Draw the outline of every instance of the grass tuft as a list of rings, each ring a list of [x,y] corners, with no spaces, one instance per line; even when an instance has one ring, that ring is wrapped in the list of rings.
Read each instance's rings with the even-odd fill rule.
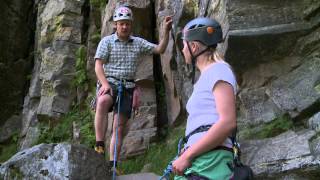
[[[18,152],[18,133],[16,132],[8,142],[11,142],[7,144],[0,144],[0,163],[3,162],[4,162],[10,158],[12,156]]]
[[[125,174],[128,174],[141,172],[145,165],[148,165],[147,171],[149,172],[153,172],[159,175],[162,175],[164,170],[167,166],[169,162],[171,162],[176,155],[177,153],[177,145],[180,138],[184,136],[185,126],[184,124],[183,126],[172,129],[169,129],[169,133],[166,138],[161,142],[156,143],[158,144],[151,144],[149,148],[145,154],[140,156],[134,157],[134,158],[123,161],[119,164],[119,168],[124,171]]]
[[[40,132],[41,130],[40,136],[37,141],[36,144],[47,143],[53,143],[68,142],[72,143],[73,137],[73,122],[76,121],[80,128],[80,143],[90,147],[94,144],[95,140],[94,130],[93,123],[93,114],[90,109],[87,109],[83,111],[79,111],[78,108],[74,108],[68,113],[62,117],[56,125],[52,125],[52,124],[46,122],[42,122],[40,126]]]
[[[262,126],[250,128],[247,128],[241,131],[240,133],[244,138],[245,139],[258,139],[269,138],[274,137],[284,132],[290,130],[288,129],[293,129],[294,125],[292,119],[291,121],[290,117],[285,115],[277,118],[274,120],[268,123],[262,125]]]

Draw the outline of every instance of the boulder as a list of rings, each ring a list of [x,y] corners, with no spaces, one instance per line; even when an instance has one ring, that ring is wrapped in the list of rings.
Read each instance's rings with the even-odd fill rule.
[[[291,131],[286,132],[278,136],[273,138],[257,140],[247,141],[241,142],[242,156],[244,163],[250,165],[253,170],[255,175],[258,179],[262,178],[279,179],[287,174],[291,174],[299,173],[303,174],[310,179],[316,178],[313,175],[319,171],[317,170],[320,166],[320,162],[319,149],[315,146],[310,146],[309,141],[316,137],[316,132],[312,130],[305,129],[297,132]],[[319,144],[319,137],[312,142],[315,144]]]
[[[41,144],[19,152],[0,166],[0,178],[5,180],[16,179],[43,179],[47,180],[52,179],[67,179],[71,180],[90,179],[95,180],[102,179],[109,180],[111,175],[107,173],[107,164],[103,157],[95,152],[93,149],[89,149],[82,145],[63,144]]]

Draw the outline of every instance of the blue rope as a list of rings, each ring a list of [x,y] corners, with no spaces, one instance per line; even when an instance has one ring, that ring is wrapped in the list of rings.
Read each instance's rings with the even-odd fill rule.
[[[159,179],[160,180],[165,179],[169,180],[169,177],[172,172],[173,167],[172,165],[173,161],[175,161],[179,156],[181,151],[181,147],[183,143],[184,145],[184,141],[183,138],[180,138],[179,140],[177,154],[173,160],[171,161],[170,162],[164,171],[163,177],[162,175]]]
[[[117,118],[116,131],[115,129],[116,133],[114,148],[114,154],[113,171],[113,176],[112,180],[115,180],[116,176],[116,168],[117,156],[117,152],[118,136],[118,131],[120,116],[120,106],[122,91],[123,91],[122,82],[120,81],[118,85],[118,94],[117,98],[118,106]]]

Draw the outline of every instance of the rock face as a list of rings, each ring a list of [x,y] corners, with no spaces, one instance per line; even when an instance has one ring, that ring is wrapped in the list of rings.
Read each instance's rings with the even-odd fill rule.
[[[304,112],[320,103],[320,94],[315,87],[319,85],[320,73],[320,57],[313,57],[307,58],[306,56],[305,61],[302,65],[286,75],[282,76],[278,79],[272,82],[267,92],[269,96],[276,105],[285,112],[289,113],[292,118],[303,115]]]
[[[238,76],[241,88],[240,97],[242,113],[241,119],[246,119],[248,124],[252,124],[263,121],[267,122],[272,120],[281,114],[289,113],[291,118],[298,118],[303,116],[309,110],[311,114],[317,111],[312,107],[319,102],[319,94],[314,88],[319,84],[318,80],[320,76],[318,66],[319,62],[315,48],[306,48],[310,42],[319,41],[309,36],[319,31],[315,28],[319,22],[313,19],[314,14],[307,10],[306,7],[315,8],[320,5],[309,1],[291,1],[287,3],[278,3],[271,1],[267,3],[255,1],[255,3],[247,1],[241,2],[228,3],[226,9],[228,24],[223,25],[229,30],[228,43],[228,49],[226,52],[226,58],[233,66]],[[255,101],[254,97],[261,97]],[[222,13],[216,12],[217,16]]]
[[[18,153],[5,163],[0,166],[0,177],[5,180],[16,179],[43,179],[47,180],[52,179],[67,179],[71,180],[90,179],[96,180],[101,179],[111,179],[109,174],[107,174],[107,163],[101,156],[92,150],[80,145],[60,144],[41,144],[28,149],[26,149]]]
[[[81,11],[84,1],[75,1],[67,0],[63,1],[57,0],[50,0],[48,1],[41,1],[37,4],[38,8],[38,13],[36,35],[36,53],[33,72],[31,81],[29,91],[24,101],[23,118],[22,132],[21,149],[29,147],[37,138],[39,134],[38,125],[38,121],[51,120],[57,120],[62,115],[68,112],[72,101],[75,97],[75,91],[72,87],[72,82],[75,75],[76,52],[80,46],[83,21],[82,13]]]
[[[242,150],[245,155],[246,163],[250,165],[256,175],[256,178],[261,179],[284,179],[288,174],[280,174],[283,172],[292,172],[292,175],[298,176],[294,179],[304,178],[302,179],[315,179],[317,178],[316,174],[319,174],[320,161],[319,152],[319,138],[312,141],[313,146],[310,146],[309,141],[314,137],[316,132],[311,130],[305,130],[297,132],[289,131],[278,136],[273,138],[254,141],[248,141],[242,143]]]
[[[225,59],[233,66],[238,79],[240,89],[238,102],[240,131],[246,131],[250,129],[257,129],[266,124],[270,124],[276,119],[287,114],[291,120],[296,123],[294,129],[305,129],[296,132],[290,130],[278,136],[260,140],[242,141],[243,160],[252,167],[258,179],[317,179],[319,164],[319,155],[318,151],[319,137],[312,129],[317,129],[317,114],[319,110],[320,94],[318,90],[320,74],[319,59],[319,36],[315,36],[319,31],[319,13],[320,3],[307,0],[303,1],[278,2],[274,1],[219,1],[219,3],[211,3],[208,8],[207,15],[220,21],[226,35],[226,41],[220,46],[221,52],[225,52]],[[309,128],[303,128],[300,124],[309,124]]]
[[[218,46],[219,51],[225,55],[225,59],[233,66],[239,85],[238,103],[239,113],[238,123],[241,131],[259,128],[264,125],[269,124],[283,115],[288,115],[291,121],[298,122],[294,128],[300,128],[299,123],[308,124],[306,120],[312,116],[309,123],[313,129],[317,129],[318,125],[317,117],[315,114],[319,112],[319,81],[320,77],[319,56],[320,49],[319,42],[319,14],[320,3],[308,0],[302,1],[279,2],[275,1],[204,1],[190,5],[194,1],[170,2],[159,1],[159,12],[166,13],[175,12],[173,32],[179,31],[187,21],[197,16],[203,16],[212,17],[221,22],[225,39],[224,43]],[[318,135],[309,128],[298,132],[289,131],[274,138],[253,141],[249,144],[244,143],[243,157],[244,161],[252,166],[257,177],[266,179],[297,178],[303,178],[304,171],[311,174],[307,177],[311,179],[317,177],[319,164],[317,150],[313,149],[317,144]],[[168,107],[174,107],[168,110],[170,125],[179,119],[177,114],[183,113],[183,108],[177,105],[185,103],[192,90],[188,68],[184,64],[179,50],[169,44],[166,54],[162,58],[163,69],[166,88]],[[309,148],[311,141],[313,148]],[[272,152],[270,148],[275,148]]]

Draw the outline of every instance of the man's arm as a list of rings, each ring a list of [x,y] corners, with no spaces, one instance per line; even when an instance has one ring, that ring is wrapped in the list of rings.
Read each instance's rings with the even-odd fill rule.
[[[99,95],[101,95],[106,93],[110,90],[112,95],[112,91],[108,82],[105,76],[104,70],[103,67],[103,61],[100,59],[96,59],[95,62],[95,71],[96,75],[102,86],[99,91],[98,94]]]
[[[154,48],[153,53],[157,54],[161,54],[165,51],[168,44],[169,38],[169,33],[171,29],[172,23],[172,16],[166,16],[164,20],[164,36],[163,38],[158,45]]]

